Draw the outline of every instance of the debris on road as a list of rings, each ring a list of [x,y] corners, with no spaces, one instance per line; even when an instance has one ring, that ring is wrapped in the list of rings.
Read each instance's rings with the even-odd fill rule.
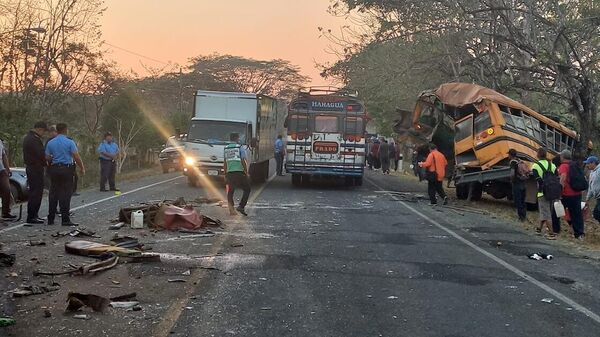
[[[93,263],[79,267],[74,267],[69,270],[58,272],[34,271],[34,276],[41,275],[54,276],[70,274],[78,274],[80,275],[93,274],[110,269],[117,265],[119,261],[119,257],[114,254],[109,254],[107,255],[101,256],[102,261]]]
[[[91,319],[91,316],[86,314],[77,314],[79,315],[74,315],[73,318],[78,319],[87,320]]]
[[[85,294],[69,292],[67,299],[68,305],[65,311],[77,311],[84,307],[90,307],[93,311],[98,312],[103,312],[108,306],[110,302],[107,298],[100,296],[92,294]]]
[[[16,260],[16,256],[15,254],[11,254],[3,253],[0,252],[0,265],[6,267],[8,267],[13,266]]]
[[[115,224],[109,226],[109,230],[118,230],[122,228],[125,224],[125,222],[119,222]]]
[[[49,285],[42,285],[38,286],[34,285],[23,285],[18,288],[11,291],[14,297],[24,297],[34,295],[44,294],[50,292],[56,291],[60,289],[60,285],[54,282]]]
[[[188,282],[184,279],[179,278],[177,279],[168,279],[168,282],[171,283],[183,283]]]
[[[28,246],[45,246],[46,244],[46,242],[40,240],[38,241],[34,240],[30,240],[28,243]]]
[[[125,248],[129,248],[143,250],[143,244],[140,244],[138,239],[134,237],[128,236],[119,236],[118,234],[114,234],[116,235],[111,239],[111,244],[115,246]]]
[[[113,308],[124,309],[129,309],[139,305],[139,302],[137,301],[123,301],[119,302],[111,302],[110,301],[109,306]]]
[[[87,237],[100,238],[99,236],[95,235],[96,233],[83,227],[82,228],[78,228],[67,231],[60,232],[60,231],[53,234],[50,236],[57,238],[67,236],[67,235],[73,237]]]
[[[534,260],[549,260],[553,259],[553,255],[542,253],[535,253],[528,255],[528,258]]]
[[[137,293],[133,292],[134,293],[130,293],[118,296],[112,297],[110,299],[111,301],[116,302],[121,302],[129,300],[134,299],[137,297]]]
[[[13,325],[17,324],[16,323],[15,319],[8,317],[0,317],[0,327],[5,327]]]
[[[425,195],[421,194],[408,192],[390,191],[374,191],[377,193],[385,194],[393,196],[396,201],[414,202],[418,202],[420,200],[430,200]]]
[[[541,301],[545,303],[549,303],[549,304],[553,303],[554,300],[551,298],[543,298]]]
[[[142,254],[142,252],[138,250],[131,249],[109,245],[88,241],[72,241],[65,243],[65,251],[71,254],[83,256],[99,256],[104,253],[113,253],[119,256],[138,256]]]

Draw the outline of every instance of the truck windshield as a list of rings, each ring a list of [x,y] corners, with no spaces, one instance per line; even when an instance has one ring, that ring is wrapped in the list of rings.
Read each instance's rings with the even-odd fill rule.
[[[201,121],[192,121],[188,135],[188,140],[194,142],[206,142],[210,144],[224,144],[230,141],[230,133],[238,133],[240,136],[240,143],[245,144],[246,142],[246,127],[245,123],[225,121],[209,121],[203,120]]]

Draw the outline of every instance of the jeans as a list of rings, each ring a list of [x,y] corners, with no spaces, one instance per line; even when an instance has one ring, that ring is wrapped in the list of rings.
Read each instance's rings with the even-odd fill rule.
[[[574,236],[577,238],[584,234],[584,227],[583,216],[581,206],[582,197],[579,195],[577,196],[562,196],[562,202],[564,207],[569,210],[569,212],[572,228],[573,226]]]
[[[595,219],[600,222],[600,199],[597,199],[596,201],[596,205],[593,211],[593,215],[594,219]]]
[[[44,183],[44,167],[40,166],[26,166],[27,181],[29,190],[28,194],[27,213],[27,220],[35,220],[39,218],[39,208],[40,210],[43,195]]]
[[[10,215],[11,209],[10,210],[11,199],[11,195],[9,177],[5,170],[1,170],[0,173],[0,197],[2,200],[2,215],[5,216]]]
[[[278,175],[282,175],[283,173],[283,164],[284,158],[283,153],[276,152],[275,154],[276,166],[276,174]]]
[[[226,174],[227,190],[227,195],[228,205],[231,210],[234,206],[234,202],[233,198],[234,194],[236,188],[241,188],[243,191],[243,195],[241,201],[240,199],[239,208],[244,209],[247,203],[250,193],[250,183],[248,177],[242,172],[230,172]]]
[[[51,181],[49,196],[49,206],[48,223],[53,223],[55,218],[57,205],[60,207],[60,211],[62,218],[62,222],[66,223],[70,222],[70,205],[73,188],[75,166],[52,166],[48,168]]]
[[[517,211],[517,214],[520,220],[524,220],[526,217],[526,201],[525,203],[526,195],[526,188],[523,184],[523,186],[513,186],[512,190],[513,194],[513,201]]]
[[[437,180],[429,180],[428,183],[428,193],[430,200],[430,201],[433,205],[437,203],[436,193],[438,194],[444,199],[446,198],[446,194],[443,188],[443,182],[436,179]]]
[[[109,160],[100,159],[100,167],[101,171],[100,188],[101,190],[105,190],[107,181],[108,181],[109,187],[112,190],[116,189],[115,184],[116,162]]]

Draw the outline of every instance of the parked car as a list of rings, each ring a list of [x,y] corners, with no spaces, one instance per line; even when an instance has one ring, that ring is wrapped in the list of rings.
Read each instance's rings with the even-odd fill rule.
[[[169,138],[164,146],[164,148],[159,154],[159,159],[163,172],[164,173],[168,173],[170,169],[174,169],[177,171],[182,170],[184,157],[182,155],[183,147],[180,142],[186,135],[180,135],[179,137],[173,136],[169,137]]]
[[[27,177],[25,168],[16,167],[11,168],[12,176],[9,178],[11,194],[12,194],[14,199],[18,202],[27,200],[28,194]]]

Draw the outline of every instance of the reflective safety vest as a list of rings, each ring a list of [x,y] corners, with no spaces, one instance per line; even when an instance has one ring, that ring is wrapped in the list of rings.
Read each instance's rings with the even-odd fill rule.
[[[235,143],[231,143],[226,146],[224,150],[224,157],[226,165],[227,172],[244,172],[244,168],[242,163],[241,152],[241,146]]]
[[[543,160],[539,160],[538,162],[534,163],[532,167],[532,171],[536,171],[538,175],[539,179],[543,181],[543,176],[544,170],[548,171],[553,174],[555,174],[557,169],[556,165],[551,162],[551,161],[545,159]],[[544,193],[540,191],[538,191],[537,196],[539,198],[543,197]],[[543,169],[541,166],[539,165],[543,165]]]

